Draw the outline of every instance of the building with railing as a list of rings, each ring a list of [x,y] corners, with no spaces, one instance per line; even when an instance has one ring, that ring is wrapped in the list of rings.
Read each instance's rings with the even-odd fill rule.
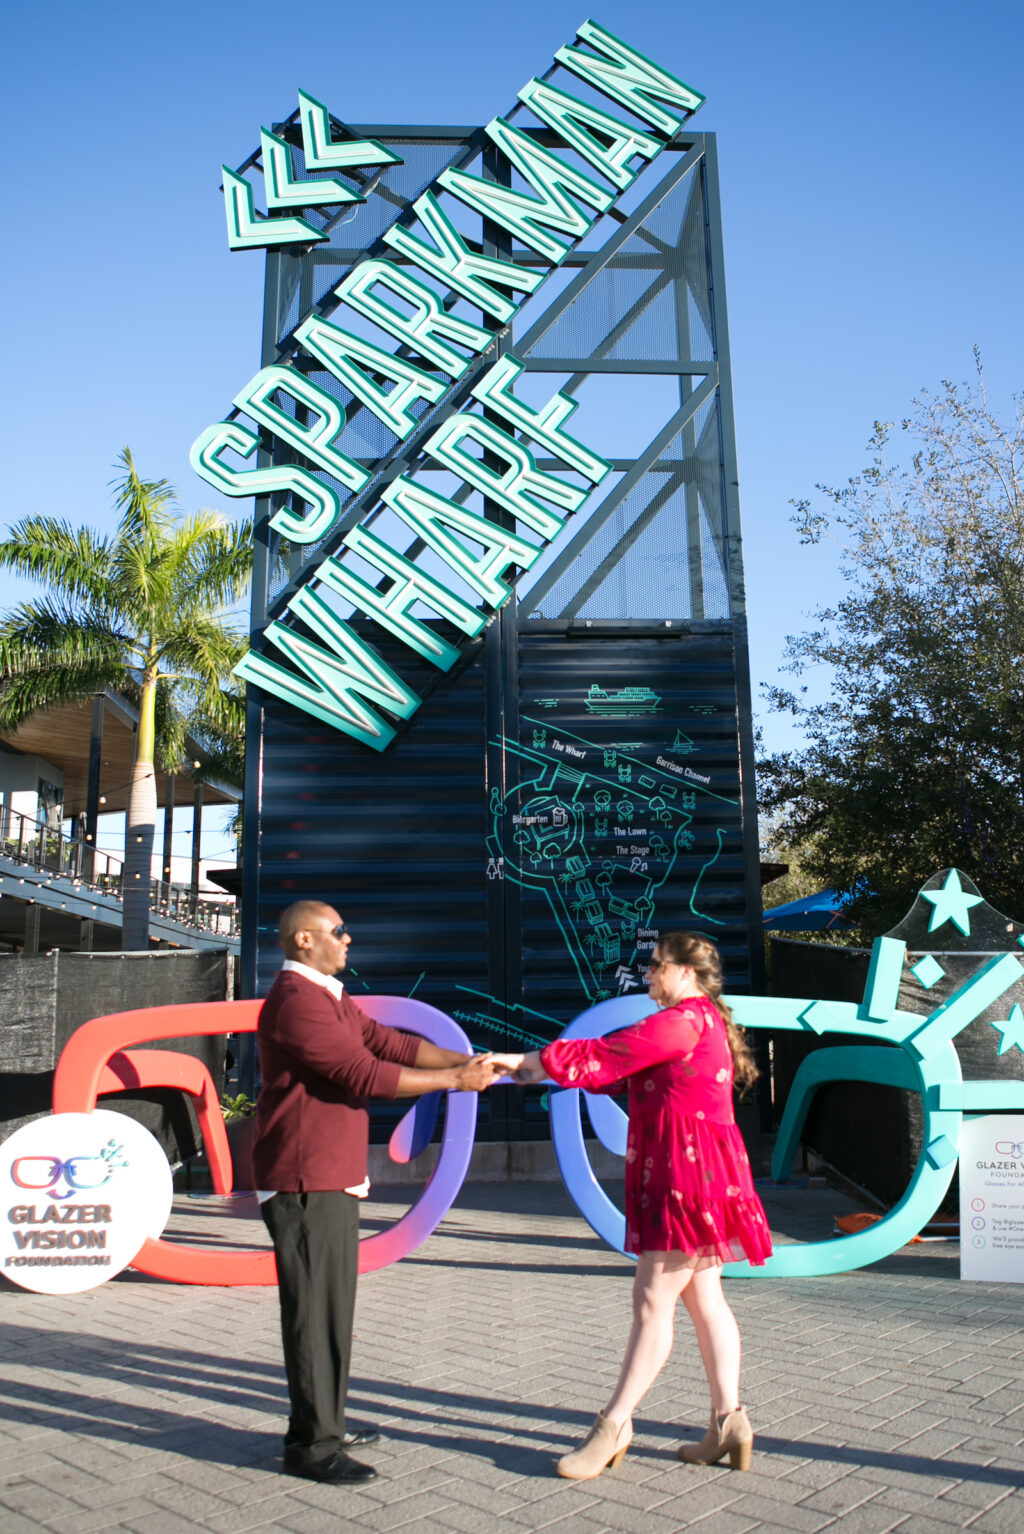
[[[0,951],[36,952],[47,949],[114,950],[121,948],[123,859],[96,846],[100,817],[126,810],[138,716],[130,701],[105,691],[88,703],[66,705],[38,714],[0,744]],[[238,791],[203,775],[204,752],[190,742],[190,774],[155,772],[158,801],[163,807],[164,854],[151,882],[150,945],[199,948],[224,947],[237,953],[237,914],[233,897],[201,888],[200,845],[203,806],[235,803]],[[176,809],[191,808],[191,877],[188,883],[173,881],[170,853]]]

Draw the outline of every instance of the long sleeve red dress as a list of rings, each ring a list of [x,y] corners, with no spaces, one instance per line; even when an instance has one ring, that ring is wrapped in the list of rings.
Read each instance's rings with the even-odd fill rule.
[[[542,1049],[540,1059],[549,1077],[560,1085],[595,1092],[611,1092],[629,1078],[629,1122],[625,1175],[626,1251],[637,1254],[648,1251],[680,1251],[698,1258],[747,1261],[760,1266],[771,1253],[771,1238],[763,1207],[754,1189],[748,1158],[733,1112],[733,1062],[724,1020],[709,996],[688,998],[631,1026],[594,1040],[558,1040]]]

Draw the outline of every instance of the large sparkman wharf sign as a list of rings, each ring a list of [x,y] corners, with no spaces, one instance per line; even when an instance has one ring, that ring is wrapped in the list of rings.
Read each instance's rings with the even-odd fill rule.
[[[484,131],[529,191],[449,165],[414,204],[415,225],[394,224],[382,237],[395,256],[364,258],[294,331],[298,364],[267,365],[234,396],[234,409],[257,424],[254,432],[233,417],[210,426],[194,443],[190,460],[199,475],[228,496],[277,496],[270,525],[291,544],[315,545],[345,524],[340,551],[317,564],[237,668],[235,674],[380,752],[396,737],[394,720],[409,720],[422,700],[322,594],[335,594],[443,672],[510,598],[517,575],[529,570],[612,466],[565,429],[578,402],[559,391],[537,410],[515,394],[523,364],[508,350],[492,361],[514,316],[702,104],[703,96],[595,23],[587,21],[554,59],[588,89],[585,100],[540,77],[521,89],[518,101],[546,127],[545,142],[499,116]],[[297,179],[290,144],[264,128],[260,146],[269,216],[256,216],[251,182],[223,168],[229,242],[233,249],[312,244],[328,236],[294,210],[363,201],[362,195],[336,177],[357,167],[387,166],[400,158],[375,140],[333,141],[327,108],[301,91],[299,113],[305,172],[326,180]],[[342,403],[301,371],[303,363],[326,371],[395,435],[396,445],[370,471],[335,445],[347,422]],[[498,509],[498,521],[440,494],[417,478],[412,460],[448,471]],[[481,216],[511,237],[505,260],[485,253],[457,230],[447,198]],[[415,558],[398,551],[363,523],[384,503],[413,534]],[[394,341],[392,351],[326,318],[345,306]],[[587,487],[538,465],[528,442],[551,455]],[[516,264],[512,239],[536,253],[549,268]],[[452,578],[457,590],[418,563],[429,550]],[[452,638],[412,614],[417,604],[447,622]],[[262,447],[265,463],[245,470],[224,460],[226,451],[248,460]],[[346,551],[385,578],[373,586],[344,557]],[[636,127],[594,102],[594,93],[640,120]],[[483,313],[482,325],[451,311],[461,299]]]

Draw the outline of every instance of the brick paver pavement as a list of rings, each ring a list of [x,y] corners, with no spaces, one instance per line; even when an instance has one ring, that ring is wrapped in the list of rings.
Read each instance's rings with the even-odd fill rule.
[[[633,1446],[620,1469],[587,1483],[565,1483],[553,1475],[553,1459],[582,1434],[613,1384],[627,1329],[631,1265],[592,1237],[558,1184],[469,1185],[437,1234],[407,1261],[360,1280],[351,1418],[381,1424],[385,1439],[366,1454],[382,1475],[358,1489],[317,1486],[280,1475],[278,1454],[285,1404],[274,1291],[177,1288],[128,1274],[87,1295],[52,1299],[0,1286],[0,1534],[46,1529],[58,1534],[283,1531],[525,1531],[665,1533],[698,1527],[713,1534],[840,1529],[846,1534],[941,1534],[946,1528],[1017,1534],[1024,1529],[1024,1288],[959,1283],[955,1247],[913,1247],[869,1271],[818,1280],[730,1283],[746,1346],[745,1397],[758,1436],[752,1473],[684,1466],[674,1456],[679,1439],[702,1433],[707,1412],[701,1367],[685,1317],[680,1318],[676,1353],[643,1407]],[[181,1199],[175,1225],[208,1236],[260,1239],[261,1229],[243,1202]],[[790,1192],[770,1200],[773,1227],[805,1236],[843,1203],[837,1194]],[[367,1210],[368,1222],[393,1216],[397,1192]]]

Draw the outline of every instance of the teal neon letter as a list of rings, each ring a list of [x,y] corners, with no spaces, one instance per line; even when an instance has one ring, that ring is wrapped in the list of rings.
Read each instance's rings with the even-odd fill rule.
[[[540,197],[533,197],[458,170],[446,169],[438,178],[439,184],[461,201],[510,231],[513,235],[557,265],[573,243],[587,233],[594,221],[579,209],[579,201],[603,213],[613,204],[615,196],[581,173],[574,170],[548,150],[499,117],[486,127],[487,136],[506,154],[529,185],[535,187]],[[568,237],[566,243],[549,233],[552,229]]]
[[[448,385],[411,363],[312,314],[295,332],[297,338],[311,355],[315,357],[336,377],[380,420],[402,440],[414,427],[417,419],[409,408],[419,398],[434,403],[444,395]],[[388,393],[372,379],[370,372],[392,380],[397,386]]]
[[[538,412],[515,398],[510,391],[525,367],[512,354],[506,354],[483,378],[472,391],[473,397],[499,414],[507,421],[537,442],[546,446],[569,465],[595,483],[599,483],[611,469],[610,463],[560,429],[578,407],[578,401],[558,391]]]
[[[346,424],[346,414],[340,403],[329,394],[293,369],[275,365],[261,370],[233,399],[235,406],[265,426],[276,436],[312,459],[355,492],[362,489],[369,480],[368,472],[330,445]],[[275,403],[273,397],[280,390],[320,417],[317,425],[304,425]]]
[[[554,537],[564,524],[564,520],[540,505],[538,497],[572,512],[578,510],[586,498],[587,492],[537,468],[530,449],[499,427],[479,416],[460,414],[446,420],[424,445],[427,454],[504,507],[548,540]],[[459,445],[467,439],[477,442],[507,463],[504,473],[487,467]]]
[[[529,570],[542,550],[473,512],[401,475],[382,492],[382,500],[474,590],[498,610],[511,595],[511,587],[500,578],[508,567],[514,564]],[[484,550],[482,556],[472,553],[463,541],[449,532],[448,528],[455,529]]]
[[[402,718],[410,718],[421,702],[390,669],[308,586],[297,594],[288,608],[330,646],[329,650],[302,637],[280,621],[269,623],[263,635],[296,666],[303,676],[298,676],[261,654],[249,651],[234,669],[234,674],[381,752],[394,737],[395,730],[362,700],[369,699]]]
[[[578,38],[591,46],[599,57],[572,47],[559,48],[556,60],[593,88],[623,105],[666,137],[671,137],[686,119],[702,105],[705,97],[589,19],[579,28]]]
[[[291,541],[298,543],[316,542],[328,532],[340,515],[341,503],[336,493],[299,466],[290,464],[238,471],[224,464],[218,455],[227,448],[248,459],[259,446],[259,438],[233,421],[225,421],[209,427],[197,438],[190,451],[190,463],[197,474],[220,491],[231,496],[268,495],[278,492],[290,492],[311,506],[311,513],[303,518],[290,508],[282,508],[271,518],[270,525]]]
[[[424,658],[446,672],[458,657],[459,650],[423,623],[409,616],[409,607],[422,601],[472,638],[485,626],[485,616],[460,599],[369,531],[357,526],[344,538],[345,545],[391,578],[392,584],[386,593],[374,588],[335,559],[328,559],[317,570],[316,575],[326,585],[364,611]]]
[[[554,86],[535,78],[519,91],[519,99],[539,118],[557,131],[570,146],[622,191],[628,188],[638,172],[628,162],[638,155],[650,162],[660,153],[663,143],[597,108],[586,104]]]
[[[414,205],[417,216],[434,241],[430,246],[398,223],[383,234],[384,241],[412,262],[441,280],[454,290],[503,323],[509,322],[518,306],[491,284],[497,284],[516,291],[532,293],[543,280],[544,273],[476,254],[468,247],[432,193],[426,192]]]
[[[359,265],[335,290],[336,294],[358,312],[442,368],[454,379],[461,376],[472,360],[461,356],[440,337],[444,337],[474,353],[482,352],[494,339],[490,332],[470,322],[445,312],[436,293],[386,260],[370,260]],[[415,312],[409,317],[371,290],[378,286],[391,292],[411,306]]]

